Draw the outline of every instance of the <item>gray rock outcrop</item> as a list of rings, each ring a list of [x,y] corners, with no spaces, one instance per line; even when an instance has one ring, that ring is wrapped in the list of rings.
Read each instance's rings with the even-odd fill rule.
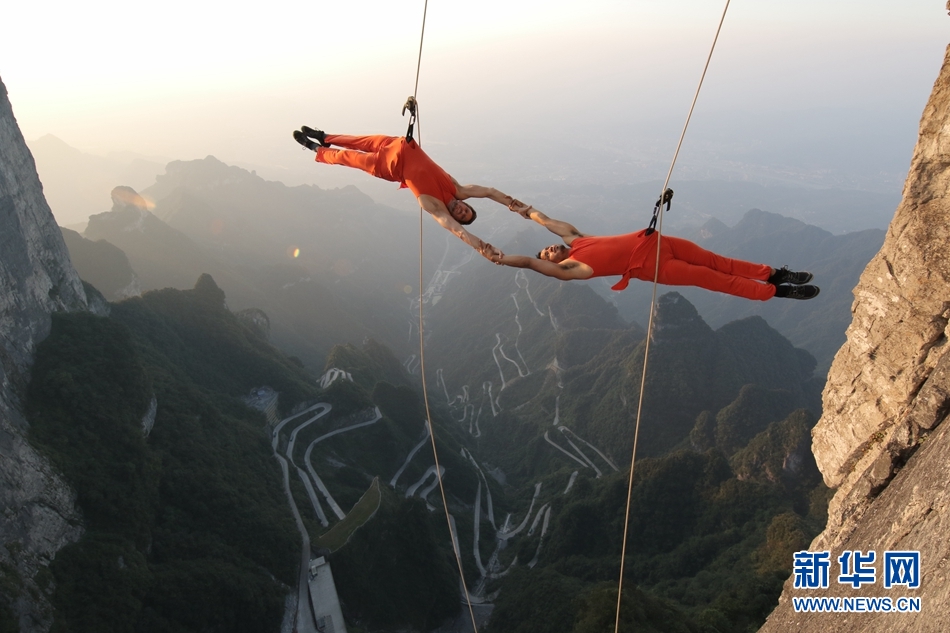
[[[33,450],[25,438],[27,423],[20,410],[36,345],[49,334],[52,312],[88,308],[83,286],[70,260],[61,234],[44,197],[33,160],[15,120],[4,85],[0,81],[0,564],[0,600],[19,622],[20,631],[44,631],[49,628],[51,615],[44,595],[48,587],[38,587],[34,579],[38,570],[48,564],[58,550],[81,535],[80,517],[75,507],[74,493],[53,470],[47,460]]]
[[[830,551],[831,581],[827,591],[794,589],[794,576],[787,582],[780,603],[761,631],[916,632],[945,631],[945,615],[950,612],[950,538],[950,425],[945,423],[950,405],[950,227],[950,47],[921,121],[919,138],[899,206],[880,252],[869,264],[854,291],[853,320],[847,332],[847,343],[837,352],[823,395],[823,416],[813,431],[813,453],[827,484],[838,489],[830,504],[827,528],[812,544],[809,551]],[[795,613],[791,598],[800,596],[846,597],[863,596],[920,597],[922,606],[920,613]],[[883,589],[881,556],[887,551],[920,551],[922,579],[920,588]],[[838,557],[843,551],[877,551],[877,583],[857,589],[837,582]]]

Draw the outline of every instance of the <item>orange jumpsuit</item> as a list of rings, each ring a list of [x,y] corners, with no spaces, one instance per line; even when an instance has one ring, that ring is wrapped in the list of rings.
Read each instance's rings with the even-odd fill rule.
[[[769,266],[725,257],[712,253],[685,239],[663,236],[660,245],[658,282],[667,285],[690,285],[749,299],[766,301],[774,296],[777,287],[765,282],[773,272]],[[653,281],[655,271],[657,232],[647,235],[644,230],[635,233],[613,236],[575,238],[571,243],[570,258],[592,267],[595,276],[623,275],[621,280],[611,288],[618,291],[626,288],[630,278]]]
[[[317,162],[355,167],[381,179],[400,183],[400,188],[408,187],[416,196],[428,195],[440,200],[447,205],[456,197],[457,189],[452,177],[427,156],[415,141],[407,142],[404,137],[331,135],[326,134],[325,142],[344,148],[340,150],[323,147],[318,148],[316,155]]]

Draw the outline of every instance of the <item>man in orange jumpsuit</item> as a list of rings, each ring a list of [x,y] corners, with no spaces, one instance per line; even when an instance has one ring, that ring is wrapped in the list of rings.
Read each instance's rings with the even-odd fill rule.
[[[626,289],[630,278],[652,281],[655,273],[658,233],[646,234],[646,230],[618,236],[590,236],[582,233],[568,223],[552,219],[534,208],[516,201],[509,207],[524,217],[535,221],[562,238],[566,245],[556,244],[543,249],[536,258],[507,255],[500,258],[497,263],[518,268],[529,268],[542,274],[562,280],[585,279],[602,276],[621,275],[621,280],[611,288],[618,291]],[[724,257],[708,251],[685,239],[663,236],[660,242],[658,282],[667,285],[690,285],[749,299],[766,301],[774,297],[797,299],[811,299],[819,294],[819,287],[806,284],[813,278],[811,273],[790,271],[786,268],[774,269],[769,266]]]
[[[409,188],[416,197],[420,206],[445,228],[457,236],[486,258],[496,262],[503,255],[501,251],[470,233],[461,226],[470,224],[477,218],[474,209],[463,201],[469,198],[488,198],[507,206],[515,200],[493,188],[476,185],[461,185],[430,158],[414,140],[408,141],[403,137],[334,135],[305,126],[293,132],[293,137],[298,143],[316,152],[316,162],[343,165],[360,169],[378,178],[400,183],[400,188]],[[331,144],[344,149],[330,149]]]

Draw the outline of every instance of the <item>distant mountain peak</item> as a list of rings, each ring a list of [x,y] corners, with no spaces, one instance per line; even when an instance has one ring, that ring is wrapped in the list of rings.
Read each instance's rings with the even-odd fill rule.
[[[792,231],[796,232],[809,229],[819,231],[823,234],[831,235],[830,233],[822,229],[808,225],[800,220],[776,213],[764,211],[757,208],[748,210],[734,229],[748,236],[762,236],[778,231]]]
[[[227,164],[209,154],[203,159],[184,161],[179,160],[170,162],[166,165],[165,174],[157,176],[155,185],[149,189],[150,193],[156,195],[156,199],[160,199],[175,189],[181,187],[195,187],[204,188],[224,184],[233,184],[239,182],[258,181],[263,182],[262,178],[243,168]]]
[[[702,239],[707,239],[728,231],[729,227],[725,223],[714,217],[712,217],[699,228],[699,237]]]
[[[213,303],[219,305],[224,305],[225,301],[225,294],[216,283],[211,275],[207,273],[202,273],[195,284],[194,289],[196,296],[200,297]]]
[[[111,193],[111,197],[113,204],[112,211],[136,210],[143,214],[149,211],[152,205],[133,189],[133,188],[126,186],[118,186],[113,189]]]
[[[29,142],[29,145],[51,145],[49,146],[57,145],[63,148],[67,148],[76,152],[80,151],[68,145],[65,141],[52,134],[46,134],[33,141]]]
[[[674,291],[661,295],[657,301],[654,328],[654,340],[659,340],[673,338],[681,339],[691,333],[706,335],[711,334],[712,330],[701,317],[693,304],[679,293]]]

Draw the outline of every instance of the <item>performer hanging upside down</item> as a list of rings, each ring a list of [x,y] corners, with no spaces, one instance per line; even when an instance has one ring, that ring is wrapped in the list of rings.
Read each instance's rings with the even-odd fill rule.
[[[515,199],[493,188],[476,185],[461,185],[430,158],[414,140],[408,141],[403,137],[334,135],[304,126],[299,130],[294,130],[293,137],[298,143],[316,152],[316,162],[343,165],[360,169],[378,178],[400,183],[400,188],[409,188],[416,197],[421,207],[430,214],[443,226],[488,259],[496,261],[503,255],[501,251],[470,233],[461,226],[473,223],[476,217],[474,209],[462,200],[470,198],[487,198],[509,207]],[[345,149],[329,149],[332,144]]]
[[[660,233],[647,234],[646,230],[623,235],[609,236],[592,236],[584,234],[568,223],[552,219],[530,206],[515,201],[508,207],[528,219],[532,219],[560,237],[568,245],[556,244],[543,249],[536,258],[513,255],[502,256],[496,263],[519,268],[529,268],[542,274],[562,280],[584,279],[621,274],[621,280],[611,288],[618,291],[626,288],[631,278],[653,282],[656,265],[656,245]],[[812,278],[812,273],[791,271],[721,256],[706,250],[687,240],[663,235],[660,244],[658,283],[670,285],[689,285],[745,298],[764,301],[774,296],[795,299],[811,299],[819,294],[819,287],[807,284]]]

